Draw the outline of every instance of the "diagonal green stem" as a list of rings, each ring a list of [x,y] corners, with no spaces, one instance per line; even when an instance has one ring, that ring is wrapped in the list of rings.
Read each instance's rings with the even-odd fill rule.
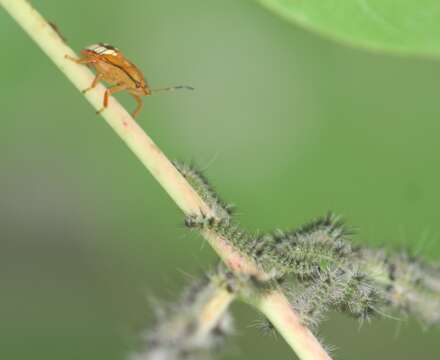
[[[185,214],[198,214],[202,211],[205,215],[214,216],[213,212],[188,183],[157,146],[119,103],[114,98],[110,98],[109,107],[101,114],[106,121],[152,174]],[[87,88],[92,82],[94,77],[90,70],[85,67],[74,63],[66,59],[66,55],[74,57],[74,53],[40,14],[25,0],[0,0],[0,3],[7,11],[76,87],[80,90]],[[293,310],[281,291],[276,291],[268,295],[264,295],[254,303],[257,308],[266,315],[292,348],[302,360],[326,360],[330,358],[317,340],[309,330],[301,324],[297,314]],[[240,254],[224,239],[209,231],[204,231],[203,235],[227,265],[236,272],[251,273],[257,276],[265,277],[254,264]],[[95,109],[99,111],[105,88],[99,84],[95,88],[84,95]]]

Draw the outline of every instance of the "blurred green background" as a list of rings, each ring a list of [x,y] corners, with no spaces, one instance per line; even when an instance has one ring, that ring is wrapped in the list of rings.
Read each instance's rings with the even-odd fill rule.
[[[331,210],[344,216],[357,233],[355,241],[390,248],[407,247],[430,259],[440,259],[439,204],[440,103],[438,99],[440,63],[434,60],[386,56],[344,47],[289,24],[250,0],[62,1],[32,1],[46,18],[56,23],[75,51],[102,40],[118,47],[143,70],[153,88],[181,83],[195,86],[196,92],[178,92],[147,98],[139,122],[170,158],[197,162],[224,197],[237,206],[240,222],[252,231],[294,227]],[[216,263],[216,256],[200,237],[183,229],[181,213],[157,183],[76,90],[4,11],[0,11],[0,94],[1,110],[0,135],[0,291],[0,358],[12,360],[123,359],[136,342],[136,334],[153,317],[148,298],[173,301],[189,278]],[[327,343],[336,347],[336,359],[440,359],[439,328],[426,331],[415,319],[376,320],[359,328],[357,321],[333,313],[319,331]],[[233,309],[237,319],[237,334],[224,354],[223,359],[289,359],[296,358],[280,337],[264,336],[255,326],[258,315],[249,307],[238,304]],[[127,94],[117,96],[131,111],[136,104]]]

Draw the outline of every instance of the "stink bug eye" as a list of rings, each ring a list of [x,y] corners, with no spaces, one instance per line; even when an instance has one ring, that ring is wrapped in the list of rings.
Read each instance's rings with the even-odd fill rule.
[[[192,87],[182,85],[152,90],[149,87],[141,71],[122,54],[119,49],[111,45],[104,43],[99,43],[88,46],[81,52],[82,56],[79,60],[66,55],[67,58],[79,64],[85,64],[94,68],[96,72],[96,76],[90,86],[82,91],[87,92],[95,87],[99,81],[103,80],[113,86],[106,90],[103,100],[103,105],[98,114],[107,108],[109,96],[120,91],[128,91],[137,102],[137,106],[132,115],[135,118],[143,107],[142,96],[149,96],[154,92],[169,91],[181,89],[186,89],[193,90]]]

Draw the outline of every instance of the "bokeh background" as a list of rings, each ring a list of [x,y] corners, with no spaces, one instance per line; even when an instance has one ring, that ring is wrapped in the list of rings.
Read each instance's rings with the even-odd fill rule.
[[[147,98],[139,122],[170,158],[197,162],[225,199],[236,205],[241,223],[253,231],[295,227],[330,210],[343,215],[356,230],[356,242],[391,248],[407,247],[427,258],[440,259],[439,200],[440,103],[439,98],[440,63],[432,59],[394,57],[345,47],[287,23],[250,0],[136,0],[77,1],[33,0],[34,6],[58,26],[74,50],[101,41],[116,45],[143,70],[153,88],[180,83],[194,85],[196,92],[178,92]],[[12,360],[123,359],[136,343],[136,333],[147,325],[153,314],[148,298],[172,301],[190,278],[217,263],[216,256],[200,237],[184,230],[180,211],[145,169],[57,69],[4,11],[0,11],[0,229],[0,358]],[[345,316],[332,314],[319,331],[327,343],[335,347],[336,359],[440,359],[439,329],[425,330],[415,319],[381,319],[362,326]],[[237,334],[225,351],[222,359],[290,359],[295,357],[280,337],[264,336],[258,328],[258,315],[245,305],[235,304]],[[117,95],[130,111],[136,105],[128,95]]]

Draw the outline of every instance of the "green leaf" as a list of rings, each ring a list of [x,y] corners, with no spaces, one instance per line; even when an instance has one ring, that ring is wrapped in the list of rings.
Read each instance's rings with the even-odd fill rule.
[[[303,26],[339,41],[356,46],[362,46],[370,49],[418,55],[440,55],[440,0],[435,0],[258,0],[263,5],[291,21],[297,22]]]

